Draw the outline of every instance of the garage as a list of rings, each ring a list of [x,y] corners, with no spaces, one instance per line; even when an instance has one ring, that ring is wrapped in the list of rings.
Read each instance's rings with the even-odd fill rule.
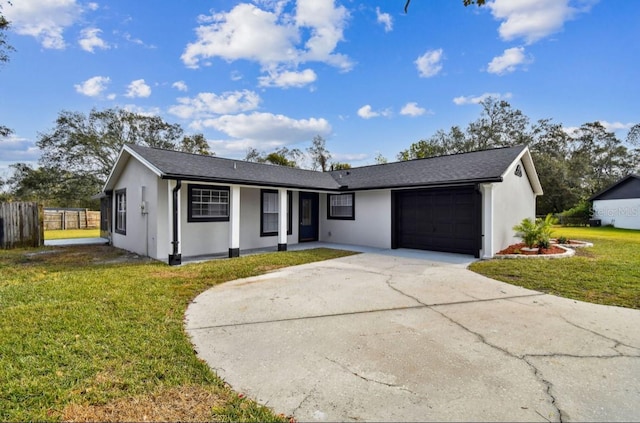
[[[481,200],[475,186],[454,187],[396,191],[392,192],[392,207],[393,211],[392,224],[392,248],[405,248],[469,254],[479,257],[479,251],[481,247]]]

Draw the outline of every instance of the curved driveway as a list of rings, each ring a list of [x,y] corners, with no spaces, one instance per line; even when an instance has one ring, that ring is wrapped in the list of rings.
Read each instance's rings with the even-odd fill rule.
[[[488,279],[465,269],[468,262],[431,261],[429,253],[413,258],[368,253],[289,268],[258,277],[235,281],[214,287],[197,297],[186,312],[186,328],[199,354],[230,386],[279,412],[303,421],[640,421],[640,311],[590,304],[551,296]]]

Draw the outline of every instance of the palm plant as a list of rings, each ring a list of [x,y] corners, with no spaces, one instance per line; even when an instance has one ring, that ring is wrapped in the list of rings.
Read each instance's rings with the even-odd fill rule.
[[[534,248],[538,241],[541,233],[541,227],[537,223],[537,222],[530,218],[524,218],[520,224],[514,226],[512,230],[516,231],[516,236],[522,238],[524,243],[527,248]]]

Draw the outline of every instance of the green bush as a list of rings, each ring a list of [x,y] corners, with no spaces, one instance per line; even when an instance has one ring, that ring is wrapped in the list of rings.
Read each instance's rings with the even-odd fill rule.
[[[532,248],[536,246],[540,248],[549,248],[550,244],[551,236],[553,232],[553,227],[558,221],[552,214],[548,214],[544,219],[539,218],[534,221],[530,218],[526,218],[521,221],[521,223],[513,227],[513,230],[516,231],[516,236],[522,238],[523,241],[528,248]]]

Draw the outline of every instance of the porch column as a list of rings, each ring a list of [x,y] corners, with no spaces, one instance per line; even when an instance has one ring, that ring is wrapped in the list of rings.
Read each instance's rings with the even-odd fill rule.
[[[494,202],[493,195],[493,184],[480,184],[482,195],[482,259],[489,259],[493,257],[494,240],[493,239]]]
[[[278,251],[287,251],[287,240],[288,218],[288,209],[287,194],[287,190],[280,188],[278,191],[279,204],[278,225]]]
[[[229,258],[239,257],[240,229],[240,187],[236,185],[232,185],[230,188],[230,198],[229,205],[230,203],[229,218]]]

